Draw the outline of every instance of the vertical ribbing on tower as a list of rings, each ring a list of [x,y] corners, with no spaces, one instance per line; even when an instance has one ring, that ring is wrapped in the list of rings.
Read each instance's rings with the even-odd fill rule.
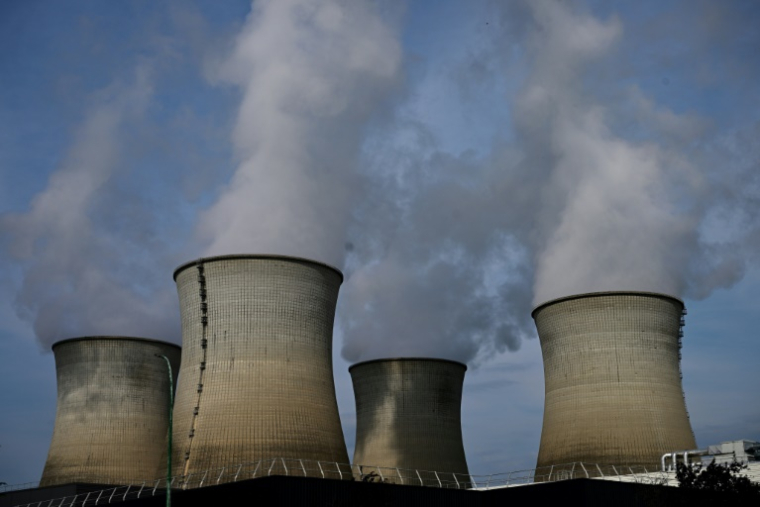
[[[353,464],[363,466],[363,472],[370,473],[377,467],[399,468],[435,472],[439,474],[423,473],[420,480],[430,484],[437,484],[439,479],[453,487],[458,483],[470,482],[462,437],[461,420],[462,391],[466,367],[463,363],[440,359],[420,358],[395,358],[369,361],[353,365],[349,369],[352,376],[357,408],[356,444]],[[389,481],[398,482],[397,478],[385,471]]]
[[[183,343],[183,363],[175,400],[174,424],[175,446],[175,473],[187,475],[215,468],[247,463],[269,458],[285,458],[346,463],[348,459],[339,417],[332,370],[332,335],[335,310],[342,274],[337,269],[311,260],[281,256],[255,255],[233,255],[201,259],[181,266],[175,272],[181,312]]]
[[[72,483],[129,484],[155,478],[166,450],[170,388],[164,361],[156,358],[156,354],[166,355],[176,372],[180,365],[180,351],[177,345],[143,338],[99,336],[63,340],[53,345],[56,364],[58,390],[57,409],[53,437],[40,484],[44,486]]]
[[[538,332],[543,356],[545,383],[545,407],[537,467],[574,462],[583,462],[596,464],[657,466],[663,453],[696,448],[696,444],[686,408],[681,379],[680,354],[684,307],[680,300],[663,294],[639,292],[604,292],[577,295],[550,301],[539,306],[532,313]]]

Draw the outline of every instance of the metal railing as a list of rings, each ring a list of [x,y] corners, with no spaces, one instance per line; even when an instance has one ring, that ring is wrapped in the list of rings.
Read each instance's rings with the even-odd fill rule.
[[[106,489],[87,492],[65,497],[57,498],[24,504],[20,504],[16,507],[26,506],[27,507],[79,507],[101,505],[119,502],[159,494],[165,494],[165,489],[155,487],[151,488],[147,483],[136,485],[127,485]]]
[[[675,476],[672,484],[668,472],[662,472],[658,467],[602,465],[578,462],[574,462],[506,473],[491,474],[487,476],[474,476],[475,488],[481,490],[524,485],[529,484],[551,482],[583,478],[610,480],[648,484],[668,485],[675,485]]]
[[[506,473],[501,473],[484,476],[473,476],[473,489],[487,489],[583,478],[668,486],[679,486],[675,471],[663,471],[655,465],[649,467],[643,466],[620,466],[593,464],[577,462]],[[739,475],[745,476],[753,482],[760,484],[760,462],[750,462],[747,469],[741,471]]]
[[[173,489],[192,489],[270,476],[293,476],[369,482],[377,482],[445,488],[467,489],[473,486],[472,479],[470,475],[421,470],[358,465],[287,458],[269,458],[250,463],[221,467],[181,476],[176,476],[169,479],[169,487]],[[164,478],[151,481],[145,481],[59,498],[23,504],[15,507],[87,507],[107,504],[150,496],[165,495],[168,481]]]
[[[443,488],[481,490],[585,478],[658,485],[677,486],[675,472],[662,471],[659,467],[601,465],[578,462],[510,472],[485,475],[477,475],[365,465],[358,465],[287,458],[269,458],[250,463],[222,467],[171,478],[168,485],[173,489],[192,489],[270,476],[292,476],[385,483]],[[150,496],[165,495],[167,482],[165,478],[145,481],[59,498],[24,504],[15,507],[87,507],[107,504]],[[741,474],[760,484],[760,463],[753,464]],[[22,489],[24,485],[10,485],[6,491]],[[25,483],[32,486],[38,483]]]

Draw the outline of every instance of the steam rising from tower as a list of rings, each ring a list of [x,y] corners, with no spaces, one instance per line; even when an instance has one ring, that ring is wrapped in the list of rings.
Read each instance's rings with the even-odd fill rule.
[[[303,256],[339,266],[343,265],[347,232],[360,183],[357,172],[367,125],[396,86],[400,78],[401,52],[396,28],[378,3],[365,0],[315,2],[308,0],[265,0],[254,2],[250,16],[237,38],[233,54],[220,69],[222,78],[240,87],[243,95],[233,136],[234,147],[240,162],[230,183],[214,204],[201,215],[198,231],[209,255],[238,251],[264,251]],[[264,216],[268,219],[251,221],[250,216]]]

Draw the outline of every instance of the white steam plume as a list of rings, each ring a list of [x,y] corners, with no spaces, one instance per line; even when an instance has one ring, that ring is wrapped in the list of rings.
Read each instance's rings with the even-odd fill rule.
[[[605,290],[647,290],[680,295],[682,287],[677,273],[685,252],[682,246],[693,244],[696,238],[693,221],[686,210],[678,210],[668,185],[677,181],[666,172],[675,172],[679,166],[667,167],[678,157],[655,143],[630,143],[610,131],[606,124],[607,109],[583,95],[583,71],[587,64],[605,55],[621,36],[623,27],[614,19],[605,23],[586,16],[571,13],[566,6],[556,2],[537,2],[532,4],[534,20],[543,29],[531,31],[527,43],[528,53],[533,56],[533,71],[518,98],[515,118],[527,147],[525,163],[544,175],[543,187],[537,203],[542,211],[536,241],[536,268],[533,302],[537,303],[568,294]],[[681,175],[687,178],[691,175],[683,170]]]
[[[737,137],[743,148],[721,148],[722,163],[736,168],[730,179],[709,150],[725,144],[710,138],[709,122],[692,114],[678,114],[657,105],[634,86],[619,87],[619,77],[613,78],[614,91],[602,87],[610,81],[593,82],[624,67],[615,51],[626,32],[617,17],[602,21],[566,2],[539,0],[497,6],[506,35],[491,39],[504,65],[490,65],[491,73],[521,70],[525,77],[517,93],[507,96],[512,115],[513,136],[495,143],[487,156],[450,156],[426,145],[400,175],[373,175],[390,203],[380,207],[382,196],[364,199],[365,205],[386,210],[392,226],[376,219],[371,228],[387,235],[382,242],[365,231],[351,238],[357,246],[352,263],[356,270],[345,286],[342,317],[346,338],[342,354],[351,362],[398,354],[427,355],[476,362],[504,349],[516,350],[524,337],[534,335],[529,308],[552,298],[591,291],[634,290],[663,292],[683,297],[704,297],[717,287],[729,286],[740,279],[758,237],[756,190],[758,186],[757,157],[740,164],[749,136]],[[507,62],[515,47],[521,48],[524,67]],[[476,54],[471,65],[454,64],[454,68],[484,67]]]
[[[367,123],[399,80],[401,56],[398,34],[372,1],[334,0],[318,2],[307,0],[267,0],[254,2],[252,12],[237,40],[233,55],[221,66],[221,78],[240,86],[243,96],[234,134],[234,144],[241,163],[214,205],[201,216],[199,236],[209,254],[249,252],[287,254],[311,258],[342,267],[347,229],[358,187],[357,170]]]
[[[237,167],[195,229],[205,255],[242,252],[277,253],[314,258],[344,268],[347,274],[338,314],[345,335],[343,356],[352,361],[392,355],[426,355],[476,362],[503,350],[516,350],[533,333],[530,306],[554,297],[595,290],[652,290],[699,298],[739,280],[760,247],[758,124],[743,124],[716,137],[703,117],[669,111],[635,85],[620,86],[620,77],[638,60],[621,57],[620,48],[629,42],[628,27],[615,18],[600,20],[579,8],[580,3],[543,0],[489,4],[472,11],[489,17],[459,35],[456,56],[446,50],[436,56],[443,70],[430,71],[427,88],[415,89],[400,106],[403,78],[398,17],[370,1],[256,1],[228,59],[218,66],[215,78],[238,87],[242,99],[233,138]],[[176,300],[169,277],[172,249],[156,238],[154,213],[174,225],[193,205],[140,206],[136,188],[120,191],[118,180],[130,179],[127,132],[136,130],[151,95],[151,80],[140,72],[132,85],[111,87],[88,112],[70,153],[26,212],[1,216],[4,250],[18,262],[16,307],[46,344],[74,334],[134,334],[176,338]],[[459,140],[457,149],[484,134],[491,137],[469,152],[448,152],[436,139]],[[477,115],[460,140],[458,123],[440,136],[441,122]],[[172,183],[148,180],[144,192],[165,196]],[[219,184],[217,171],[196,177],[202,192]],[[496,111],[488,120],[503,118],[504,125],[481,124],[481,111]],[[202,148],[184,159],[202,166]],[[728,35],[718,31],[700,50]],[[742,80],[760,74],[741,66]],[[437,110],[426,125],[425,103]],[[182,146],[181,134],[165,138]]]
[[[731,285],[742,277],[743,264],[726,244],[716,243],[704,220],[720,201],[721,184],[710,186],[707,182],[722,168],[711,165],[705,152],[692,147],[705,139],[707,121],[691,115],[679,115],[658,107],[635,87],[624,90],[625,106],[593,96],[588,81],[590,64],[609,56],[623,33],[622,25],[614,18],[604,23],[573,11],[565,4],[551,1],[531,2],[534,21],[540,29],[531,31],[527,42],[528,54],[532,56],[533,70],[517,100],[515,120],[527,148],[524,164],[543,175],[542,189],[536,200],[540,211],[531,240],[535,261],[534,304],[570,294],[610,290],[636,290],[662,292],[682,297],[706,296],[716,287]],[[649,135],[639,140],[614,123],[623,115],[629,125],[633,119]],[[735,198],[729,207],[745,208],[744,202]]]
[[[35,196],[27,213],[6,213],[0,217],[0,226],[7,252],[21,268],[19,286],[15,301],[16,313],[33,324],[35,333],[44,347],[62,338],[87,335],[129,335],[176,339],[176,329],[166,315],[169,293],[152,293],[154,282],[150,268],[141,266],[142,250],[145,246],[139,225],[131,222],[141,220],[139,211],[133,215],[130,202],[119,202],[119,191],[114,186],[123,153],[122,135],[125,126],[140,119],[152,95],[151,75],[147,67],[138,65],[133,83],[127,85],[116,83],[101,92],[87,113],[63,162],[50,176],[46,188]]]

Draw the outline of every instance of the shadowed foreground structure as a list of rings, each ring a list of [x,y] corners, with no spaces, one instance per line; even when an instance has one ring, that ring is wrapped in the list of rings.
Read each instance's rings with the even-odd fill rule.
[[[697,448],[685,405],[680,372],[680,353],[684,308],[682,301],[667,295],[637,292],[603,292],[566,297],[542,304],[533,311],[543,355],[546,394],[542,434],[537,466],[542,467],[578,462],[618,465],[640,465],[657,468],[663,453]]]
[[[179,369],[180,349],[176,345],[148,339],[121,337],[84,337],[57,342],[53,347],[56,364],[58,391],[57,411],[53,436],[48,456],[40,483],[42,487],[71,483],[121,484],[155,478],[165,453],[168,424],[169,382],[166,363],[155,354],[162,354],[168,357],[175,372]]]
[[[731,494],[688,490],[680,488],[588,479],[580,479],[482,491],[449,489],[349,481],[329,480],[306,477],[274,476],[190,490],[176,490],[172,492],[172,505],[179,506],[212,505],[216,506],[261,505],[327,507],[502,507],[506,505],[547,505],[556,504],[586,507],[638,507],[643,505],[657,507],[742,505],[741,498]],[[9,507],[21,504],[27,507],[36,507],[38,502],[58,498],[45,494],[43,489],[0,494],[0,507]],[[159,493],[155,496],[123,501],[121,495],[101,495],[98,505],[125,505],[147,507],[165,507],[165,495]],[[82,507],[87,494],[80,494],[71,507]],[[86,506],[93,506],[96,494],[91,494]]]
[[[345,463],[348,459],[339,417],[332,370],[332,337],[334,316],[342,274],[334,268],[311,260],[280,256],[235,255],[201,259],[181,266],[174,272],[180,303],[183,344],[182,366],[175,403],[173,464],[175,475],[201,474],[210,469],[276,457]]]
[[[357,422],[354,464],[367,465],[365,472],[371,471],[372,466],[436,471],[445,476],[441,480],[455,482],[469,481],[461,428],[461,398],[466,365],[454,361],[420,358],[401,358],[363,362],[350,367],[356,400]],[[433,482],[439,479],[429,473],[423,480]],[[397,478],[389,477],[385,480],[397,482]]]

